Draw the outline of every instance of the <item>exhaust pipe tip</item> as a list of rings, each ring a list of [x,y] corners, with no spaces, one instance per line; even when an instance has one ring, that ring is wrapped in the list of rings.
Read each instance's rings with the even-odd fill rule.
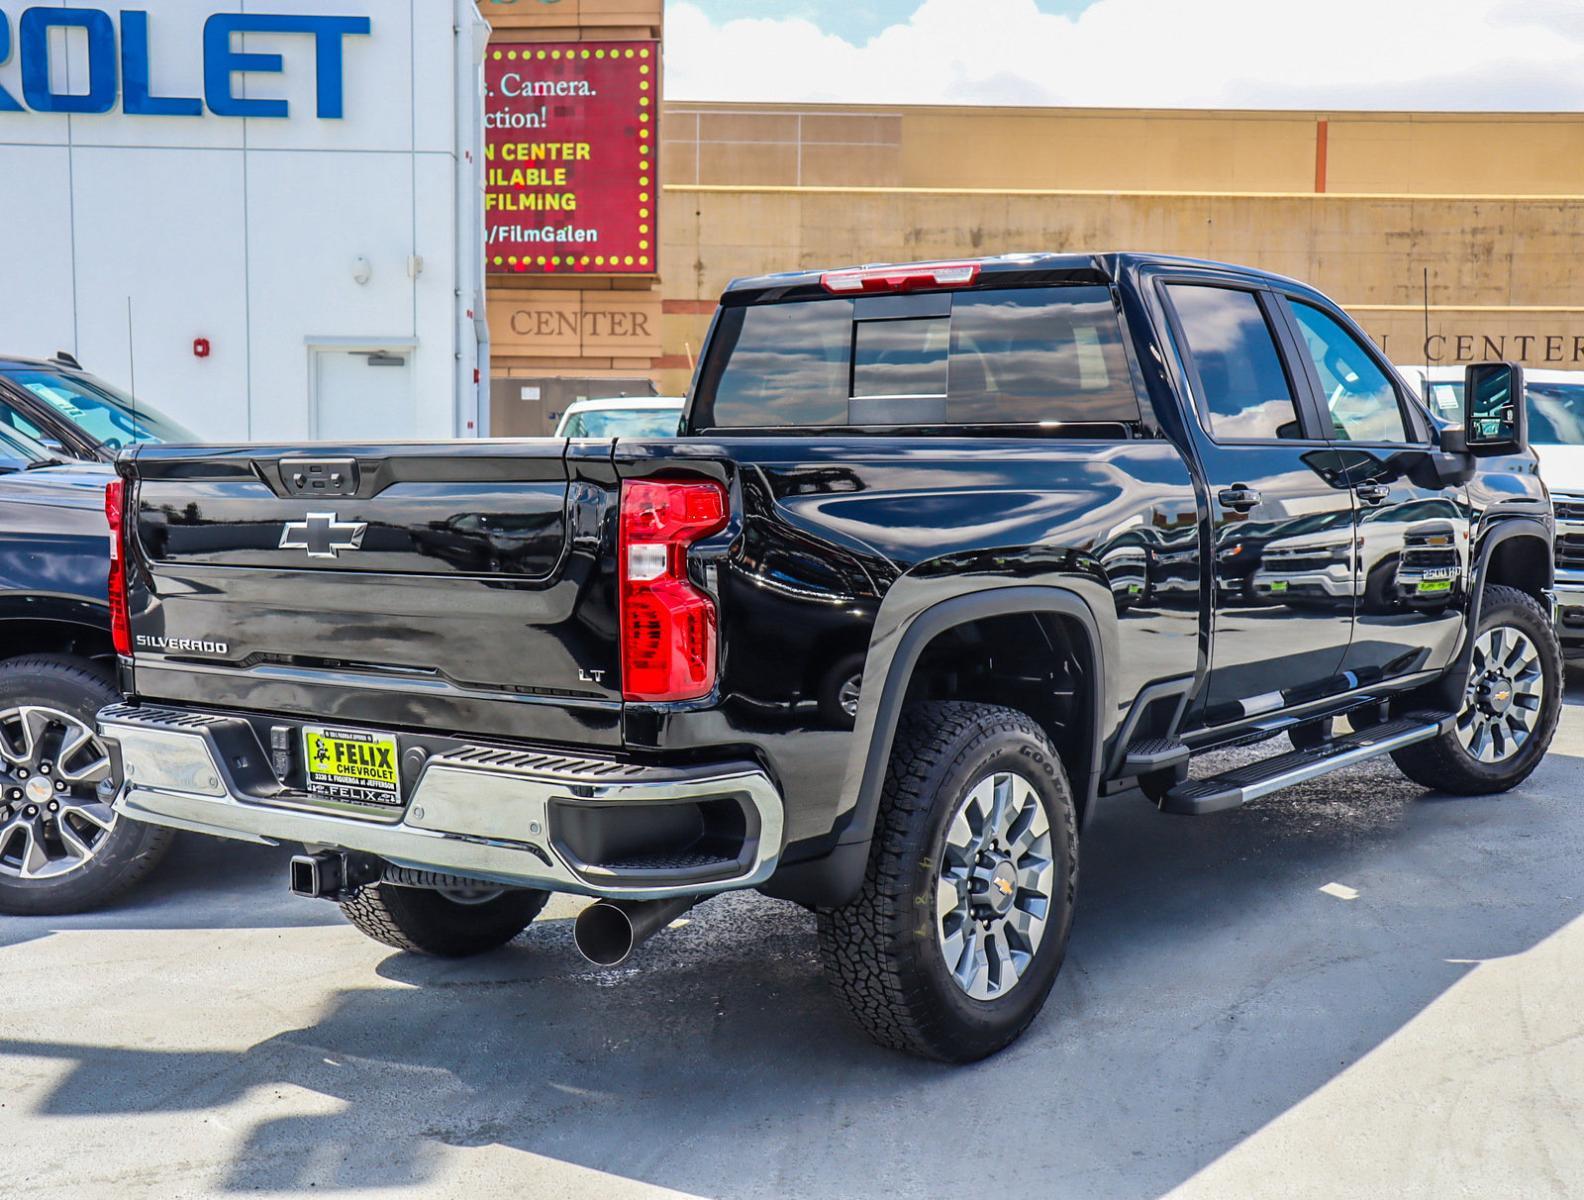
[[[619,966],[629,958],[638,946],[685,914],[703,898],[698,896],[685,896],[667,899],[647,901],[619,900],[600,900],[586,908],[575,918],[574,939],[578,950],[590,963],[603,967]]]
[[[607,901],[600,901],[582,910],[575,920],[574,937],[577,950],[591,964],[603,967],[619,966],[629,958],[637,946],[637,939],[632,920],[620,906]]]

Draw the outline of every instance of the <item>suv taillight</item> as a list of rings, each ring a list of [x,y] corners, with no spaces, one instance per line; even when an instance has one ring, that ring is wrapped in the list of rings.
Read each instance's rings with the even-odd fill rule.
[[[691,584],[687,572],[687,546],[723,528],[727,520],[727,497],[722,485],[712,481],[637,480],[622,485],[619,524],[619,574],[623,699],[649,702],[694,699],[708,694],[715,685],[717,666],[717,613],[712,599]]]
[[[109,525],[110,547],[108,590],[112,639],[117,655],[131,656],[132,649],[123,540],[125,505],[125,481],[119,477],[107,483],[105,491],[105,514]]]

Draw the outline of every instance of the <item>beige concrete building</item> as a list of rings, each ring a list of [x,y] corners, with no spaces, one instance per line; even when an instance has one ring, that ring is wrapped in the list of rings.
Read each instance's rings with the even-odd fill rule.
[[[1536,366],[1584,369],[1584,115],[1156,111],[748,106],[670,102],[661,145],[665,186],[661,267],[664,322],[658,377],[664,390],[681,390],[719,289],[733,275],[806,266],[1041,249],[1136,249],[1234,260],[1305,278],[1346,304],[1398,362],[1459,362],[1503,355]]]
[[[660,248],[655,277],[495,277],[490,290],[495,434],[538,434],[577,395],[684,391],[719,292],[732,276],[810,266],[1049,249],[1134,249],[1235,260],[1311,280],[1346,305],[1397,362],[1457,363],[1501,356],[1552,369],[1584,366],[1584,115],[1160,111],[709,104],[663,102],[654,215]],[[661,35],[662,0],[499,0],[488,7],[497,42],[651,39]]]

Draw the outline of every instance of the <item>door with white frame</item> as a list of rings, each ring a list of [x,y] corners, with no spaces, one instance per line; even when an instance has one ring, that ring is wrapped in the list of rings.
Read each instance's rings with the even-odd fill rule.
[[[398,339],[384,342],[330,343],[310,344],[311,367],[310,437],[315,440],[347,443],[413,439],[417,432],[415,370],[416,342]]]

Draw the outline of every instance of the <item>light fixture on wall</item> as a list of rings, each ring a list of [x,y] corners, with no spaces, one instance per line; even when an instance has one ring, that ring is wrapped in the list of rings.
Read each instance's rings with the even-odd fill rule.
[[[365,286],[372,280],[372,265],[366,257],[360,256],[353,260],[352,267],[352,277],[359,286]]]

